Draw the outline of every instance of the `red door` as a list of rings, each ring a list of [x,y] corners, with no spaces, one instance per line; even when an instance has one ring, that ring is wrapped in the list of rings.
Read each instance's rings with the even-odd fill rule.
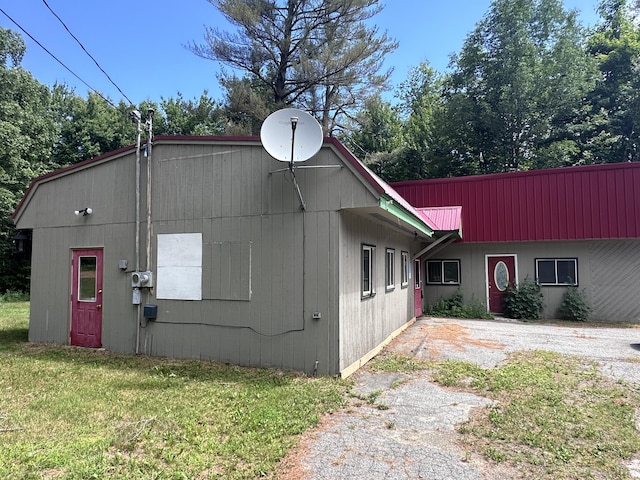
[[[414,262],[414,314],[416,318],[420,317],[423,313],[423,309],[422,298],[423,298],[422,291],[421,268],[421,259],[415,259]]]
[[[511,284],[517,284],[516,273],[516,262],[515,255],[500,255],[492,256],[488,255],[486,258],[487,268],[487,277],[488,300],[489,310],[494,313],[504,313],[504,301],[506,294],[507,287]]]
[[[72,250],[72,277],[71,300],[71,326],[70,339],[71,345],[96,348],[101,347],[102,313],[102,275],[103,261],[101,249]]]

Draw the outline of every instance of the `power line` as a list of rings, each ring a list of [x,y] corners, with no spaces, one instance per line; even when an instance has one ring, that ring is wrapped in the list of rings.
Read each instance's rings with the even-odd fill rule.
[[[135,105],[133,103],[114,81],[111,78],[92,55],[91,55],[80,41],[70,30],[64,22],[53,10],[49,5],[46,0],[42,0],[45,5],[49,10],[58,20],[67,31],[70,35],[78,44],[87,55],[92,59],[95,64],[122,95],[131,105]]]
[[[12,22],[26,35],[38,45],[47,53],[54,59],[63,67],[73,75],[88,88],[99,96],[115,109],[117,108],[109,99],[104,96],[97,90],[91,86],[78,75],[73,71],[63,62],[59,59],[28,32],[17,22],[0,7],[0,12],[3,14]]]

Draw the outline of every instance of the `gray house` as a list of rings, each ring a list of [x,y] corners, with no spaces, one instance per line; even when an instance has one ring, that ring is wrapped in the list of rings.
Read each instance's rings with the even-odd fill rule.
[[[240,365],[285,368],[323,375],[349,375],[410,323],[422,309],[420,268],[414,269],[414,256],[442,237],[459,236],[460,232],[441,231],[366,167],[334,139],[325,139],[321,150],[307,162],[295,174],[305,206],[303,210],[290,171],[278,171],[282,165],[267,154],[258,138],[210,137],[156,137],[147,155],[131,146],[34,179],[13,215],[17,228],[32,233],[30,341],[106,348],[113,351],[182,358],[208,359]]]

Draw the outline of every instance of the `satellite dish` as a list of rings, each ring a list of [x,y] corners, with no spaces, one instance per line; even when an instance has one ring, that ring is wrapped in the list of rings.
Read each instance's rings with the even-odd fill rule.
[[[315,118],[306,112],[298,109],[289,108],[276,111],[266,118],[261,128],[260,137],[264,148],[276,160],[292,164],[296,162],[303,162],[314,156],[322,146],[323,140],[322,128]]]

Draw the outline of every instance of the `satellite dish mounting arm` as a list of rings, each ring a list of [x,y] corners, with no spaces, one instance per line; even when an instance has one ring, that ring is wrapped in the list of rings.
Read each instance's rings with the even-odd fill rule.
[[[306,205],[301,193],[299,186],[296,180],[295,173],[294,158],[295,138],[295,134],[298,121],[298,117],[292,117],[290,118],[292,134],[291,139],[291,155],[289,165],[289,170],[291,173],[293,181],[298,197],[299,197],[301,210],[306,211]]]
[[[294,168],[294,156],[295,134],[298,121],[298,117],[290,117],[292,135],[291,138],[291,154],[289,166],[290,171],[293,172]]]

